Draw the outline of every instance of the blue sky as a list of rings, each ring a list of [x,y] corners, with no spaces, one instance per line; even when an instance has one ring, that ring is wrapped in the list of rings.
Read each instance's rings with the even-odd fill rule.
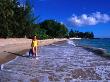
[[[42,21],[48,19],[54,19],[60,22],[63,22],[68,28],[69,29],[77,30],[85,32],[86,31],[90,31],[94,32],[95,36],[95,37],[110,38],[110,0],[30,0],[33,5],[34,11],[34,15],[37,16],[39,15],[40,17],[40,21]]]

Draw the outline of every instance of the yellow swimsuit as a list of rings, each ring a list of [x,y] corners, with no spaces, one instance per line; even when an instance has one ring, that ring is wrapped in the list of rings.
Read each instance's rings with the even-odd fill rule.
[[[37,40],[33,40],[31,46],[34,47],[38,46],[38,41]]]

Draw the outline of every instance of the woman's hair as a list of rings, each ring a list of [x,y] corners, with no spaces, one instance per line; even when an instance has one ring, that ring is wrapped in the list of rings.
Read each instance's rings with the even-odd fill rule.
[[[34,36],[33,34],[32,39],[34,39],[35,35],[37,37],[35,34]]]
[[[35,34],[34,36],[36,36]]]

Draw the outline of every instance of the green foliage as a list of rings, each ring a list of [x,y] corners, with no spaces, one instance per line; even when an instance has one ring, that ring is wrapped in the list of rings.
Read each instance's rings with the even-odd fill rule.
[[[8,37],[11,36],[13,33],[11,32],[11,29],[8,28],[11,28],[12,25],[12,22],[11,22],[14,19],[12,18],[14,14],[14,11],[13,11],[13,3],[11,2],[11,0],[0,0],[0,37]],[[11,20],[11,21],[10,20]]]
[[[21,6],[19,2],[17,1],[19,0],[0,0],[0,12],[1,10],[0,15],[0,37],[22,37],[26,36],[28,37],[32,36],[32,31],[34,30],[33,28],[33,24],[36,19],[36,17],[35,19],[32,13],[32,8],[30,4],[29,5],[29,0],[26,0],[26,4],[23,5],[25,6]]]
[[[84,38],[90,38],[90,39],[94,38],[94,36],[93,32],[85,32],[73,31],[71,28],[71,31],[69,33],[69,37],[73,37]]]
[[[71,28],[71,32],[70,30],[69,35],[71,37],[75,37],[75,34]]]
[[[39,24],[35,24],[35,20],[39,18],[37,17],[35,18],[33,14],[32,7],[30,4],[29,0],[26,0],[26,3],[25,4],[21,6],[21,5],[18,0],[0,0],[0,12],[1,10],[0,15],[0,37],[6,37],[4,38],[11,37],[31,37],[32,35],[36,35],[41,39],[52,38],[61,37],[65,37],[67,35],[68,31],[68,30],[65,26],[65,25],[59,23],[53,20],[47,20],[43,22],[38,25]]]
[[[33,28],[32,35],[34,35],[38,36],[39,39],[45,39],[49,38],[47,34],[46,36],[46,30],[40,28],[40,25],[36,24],[33,24]]]
[[[54,38],[62,38],[66,36],[67,36],[68,32],[68,30],[65,25],[57,22],[58,21],[52,20],[47,20],[43,21],[41,24],[40,22],[40,27],[45,30],[46,30],[46,33],[49,37]]]
[[[94,38],[94,36],[93,32],[85,32],[84,34],[85,38],[92,38],[90,39]]]

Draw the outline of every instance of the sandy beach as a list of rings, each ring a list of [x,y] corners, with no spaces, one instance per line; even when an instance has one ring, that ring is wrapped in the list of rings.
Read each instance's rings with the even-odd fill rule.
[[[31,47],[30,44],[31,46],[31,39],[19,38],[13,38],[15,39],[11,38],[9,39],[0,39],[0,64],[5,63],[15,58],[17,56],[14,54],[22,55],[26,53]],[[47,39],[45,40],[39,40],[39,46],[42,46],[47,45],[61,41],[67,40],[65,39]]]

